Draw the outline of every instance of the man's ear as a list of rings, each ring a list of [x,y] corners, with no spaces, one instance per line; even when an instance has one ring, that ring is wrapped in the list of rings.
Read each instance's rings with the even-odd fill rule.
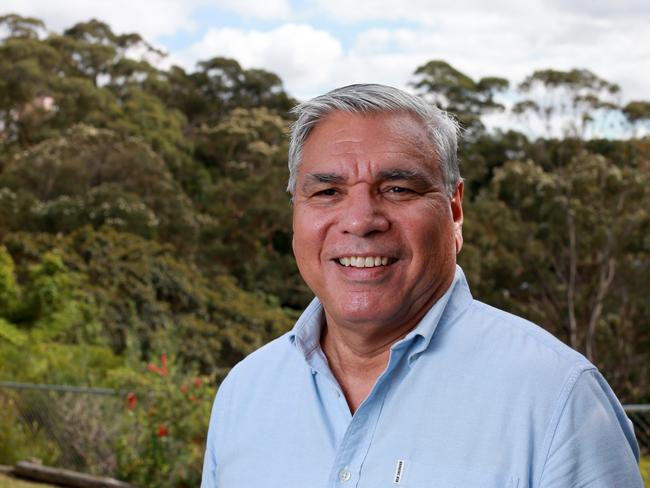
[[[456,251],[456,254],[460,253],[463,243],[462,229],[463,219],[462,201],[464,192],[464,182],[461,180],[458,184],[454,193],[451,198],[450,202],[453,221],[453,228]]]

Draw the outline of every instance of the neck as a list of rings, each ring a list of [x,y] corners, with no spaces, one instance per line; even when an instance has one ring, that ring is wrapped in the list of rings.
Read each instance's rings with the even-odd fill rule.
[[[326,321],[321,337],[321,347],[328,360],[331,371],[338,382],[345,396],[352,414],[369,394],[377,379],[386,368],[389,360],[391,346],[406,335],[416,324],[407,324],[403,327],[386,330],[373,330],[368,326],[360,326],[356,328],[343,327],[336,324],[326,313]]]
[[[422,318],[450,286],[454,275],[436,290],[425,303],[414,309],[418,312],[410,314],[410,319],[395,325],[395,321],[379,323],[349,323],[331,315],[325,307],[324,312],[326,321],[321,334],[321,347],[328,360],[330,368],[342,389],[350,408],[353,413],[370,392],[380,374],[387,368],[391,346],[402,338],[416,326]]]

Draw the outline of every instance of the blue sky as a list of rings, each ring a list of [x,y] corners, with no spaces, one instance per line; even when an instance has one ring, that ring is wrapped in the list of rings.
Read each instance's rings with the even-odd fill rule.
[[[3,0],[3,13],[13,12],[39,17],[54,31],[94,17],[107,22],[118,32],[137,32],[169,53],[168,64],[178,64],[191,71],[197,61],[216,56],[234,57],[246,68],[257,67],[275,72],[282,78],[288,91],[298,98],[310,97],[340,85],[356,82],[380,82],[406,88],[416,67],[432,59],[443,59],[474,78],[493,75],[506,77],[515,84],[535,70],[550,67],[557,69],[586,68],[622,87],[624,100],[650,98],[650,2],[646,0],[490,0],[456,0],[452,2],[435,0],[323,0],[303,1],[279,0],[94,0]]]

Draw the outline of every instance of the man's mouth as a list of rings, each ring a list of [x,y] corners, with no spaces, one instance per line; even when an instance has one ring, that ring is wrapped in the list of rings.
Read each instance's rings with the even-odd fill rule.
[[[339,258],[336,260],[340,265],[348,267],[365,268],[383,266],[387,266],[394,263],[397,259],[383,256],[348,256]]]

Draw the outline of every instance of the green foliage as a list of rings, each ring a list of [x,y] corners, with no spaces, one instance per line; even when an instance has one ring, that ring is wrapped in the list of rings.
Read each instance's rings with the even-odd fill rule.
[[[217,377],[203,377],[164,354],[151,363],[129,368],[108,364],[103,365],[111,371],[106,384],[117,387],[116,396],[102,396],[41,391],[3,391],[0,395],[0,404],[3,414],[0,419],[0,463],[9,465],[36,455],[48,465],[58,465],[68,459],[75,459],[78,468],[91,473],[108,475],[145,487],[198,486],[200,482],[207,427],[214,391],[211,385]],[[26,423],[20,414],[26,411],[31,412],[30,421]]]
[[[20,291],[16,281],[15,270],[15,265],[12,258],[9,254],[4,246],[0,246],[0,317],[13,317],[19,305]]]
[[[186,240],[192,240],[198,231],[197,216],[190,200],[184,193],[161,158],[139,139],[121,135],[106,129],[97,129],[83,125],[75,125],[62,136],[46,140],[16,155],[9,161],[0,177],[0,184],[15,192],[0,199],[7,213],[24,214],[27,203],[19,204],[19,192],[27,190],[36,200],[30,208],[32,229],[50,232],[68,232],[88,224],[98,227],[106,225],[147,237],[159,236],[186,249]],[[11,220],[19,219],[14,215]]]
[[[198,486],[200,482],[207,427],[214,391],[208,385],[210,380],[189,372],[183,372],[173,359],[163,353],[156,361],[148,364],[146,373],[134,374],[127,371],[113,379],[131,390],[126,399],[122,413],[126,420],[116,443],[119,477],[139,486],[155,487],[178,486]]]
[[[285,313],[259,296],[243,291],[229,277],[221,276],[209,281],[200,274],[197,269],[180,262],[173,256],[172,248],[128,234],[120,233],[105,227],[95,231],[87,227],[55,242],[79,276],[85,276],[85,289],[92,303],[102,304],[101,309],[95,310],[94,315],[113,350],[120,354],[126,351],[130,334],[137,337],[141,356],[146,358],[157,349],[157,344],[162,340],[165,345],[178,344],[178,354],[187,362],[193,362],[206,372],[234,364],[250,352],[288,329],[291,321]],[[52,242],[33,243],[25,234],[17,234],[7,239],[8,246],[18,256],[40,255]]]
[[[479,116],[490,111],[503,110],[503,106],[494,100],[495,95],[506,90],[510,84],[506,79],[494,77],[486,77],[475,81],[446,62],[439,60],[433,60],[417,68],[415,72],[416,80],[411,84],[418,92],[437,106],[454,114],[467,129],[472,132],[481,132],[484,128]]]
[[[646,456],[640,459],[640,468],[643,479],[646,487],[650,486],[650,457]]]
[[[111,458],[95,447],[110,443],[118,475],[142,486],[197,486],[212,388],[225,371],[252,351],[288,329],[312,295],[299,276],[292,255],[291,203],[285,191],[289,97],[277,75],[260,69],[244,69],[237,61],[220,57],[201,61],[195,71],[156,68],[144,58],[126,57],[134,48],[161,56],[137,34],[116,34],[98,19],[80,23],[60,33],[47,32],[39,20],[9,14],[0,18],[7,34],[0,45],[0,378],[31,382],[106,386],[133,391],[138,403],[125,403],[110,428],[99,429],[90,416],[77,421],[104,438],[78,438],[95,464]],[[507,80],[491,76],[475,80],[443,61],[433,60],[417,68],[412,85],[423,97],[454,113],[467,129],[460,153],[467,191],[465,202],[465,246],[460,258],[476,297],[536,321],[596,361],[624,401],[650,401],[650,306],[644,293],[650,268],[649,207],[650,143],[646,140],[622,141],[589,139],[601,123],[626,123],[639,138],[647,128],[647,101],[637,101],[618,107],[618,87],[585,70],[533,72],[517,89],[520,102],[507,114],[544,130],[547,139],[529,140],[522,132],[486,130],[481,117],[503,109],[498,95],[514,95]],[[47,462],[61,454],[44,439],[9,429],[4,420],[18,416],[15,409],[0,419],[0,462],[27,453],[31,442]],[[9,438],[14,451],[2,451]]]
[[[616,122],[615,116],[619,109],[617,96],[620,91],[620,87],[601,78],[588,70],[582,69],[573,69],[569,71],[548,69],[536,71],[519,84],[519,90],[526,97],[513,107],[513,113],[521,115],[527,115],[537,122],[541,123],[547,137],[559,133],[569,137],[587,138],[596,125],[610,125]]]
[[[14,465],[18,462],[34,457],[40,459],[45,463],[50,465],[54,463],[60,453],[55,443],[44,430],[32,430],[33,426],[23,422],[17,400],[18,396],[15,392],[0,395],[0,409],[3,413],[0,417],[0,456],[0,463],[7,465]],[[0,477],[0,486],[4,486],[3,481]]]
[[[214,181],[205,209],[214,219],[203,226],[201,252],[198,257],[201,266],[208,270],[216,264],[233,274],[245,288],[270,293],[278,297],[283,305],[300,308],[310,299],[311,295],[302,282],[295,267],[291,247],[291,212],[288,195],[284,191],[286,184],[286,122],[265,108],[247,110],[236,109],[220,123],[213,127],[203,127],[197,131],[197,154],[212,173]]]
[[[644,352],[631,353],[630,345],[649,344],[650,330],[644,315],[649,310],[639,291],[650,267],[650,248],[646,232],[650,225],[650,201],[647,194],[650,156],[646,149],[645,155],[638,157],[635,163],[617,164],[602,155],[584,152],[573,157],[567,165],[546,169],[531,160],[511,161],[498,168],[488,190],[466,206],[468,217],[465,228],[468,247],[461,256],[478,296],[489,302],[525,316],[542,325],[596,362],[608,375],[620,396],[634,398],[648,388],[646,367],[642,365]]]
[[[21,331],[14,325],[9,322],[4,318],[0,317],[0,341],[5,341],[10,343],[11,345],[19,347],[22,346],[28,342],[28,335]]]
[[[16,14],[9,14],[0,16],[0,27],[8,28],[8,36],[12,38],[19,38],[38,39],[38,30],[46,28],[45,27],[44,23],[39,19],[28,17],[23,17]]]

